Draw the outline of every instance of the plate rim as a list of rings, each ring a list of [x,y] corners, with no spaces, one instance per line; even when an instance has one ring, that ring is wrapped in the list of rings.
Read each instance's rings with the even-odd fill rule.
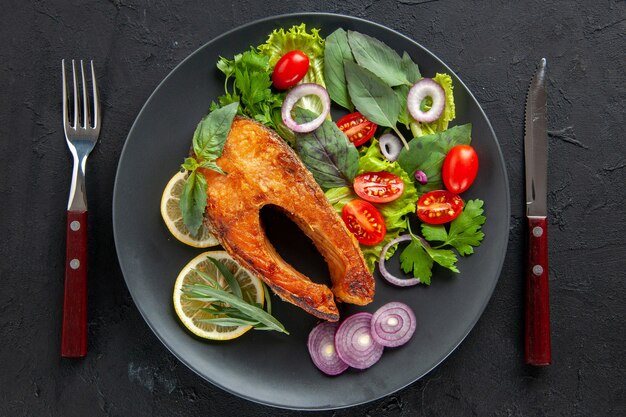
[[[393,394],[413,384],[430,373],[451,355],[467,337],[482,316],[493,295],[501,276],[509,241],[511,211],[510,188],[506,164],[499,141],[491,123],[480,103],[465,83],[445,62],[423,45],[404,34],[394,29],[379,23],[359,17],[329,12],[295,12],[269,16],[254,20],[238,25],[223,33],[208,40],[189,54],[170,70],[166,76],[158,83],[146,100],[137,114],[129,130],[118,158],[118,163],[115,174],[112,202],[112,219],[113,235],[117,258],[126,286],[137,309],[145,322],[156,337],[167,349],[170,353],[202,379],[223,390],[235,396],[261,405],[290,410],[313,411],[324,411],[348,408],[376,401]],[[129,139],[133,135],[138,122],[156,94],[176,71],[197,54],[211,44],[229,36],[235,32],[262,23],[274,20],[294,18],[303,16],[311,17],[326,16],[353,21],[379,28],[418,46],[424,52],[432,57],[457,79],[467,93],[470,99],[477,107],[495,141],[499,161],[502,167],[505,187],[506,214],[505,218],[509,220],[509,224],[504,233],[505,244],[501,246],[501,250],[498,257],[497,277],[486,293],[485,300],[480,307],[477,315],[468,325],[459,341],[422,375],[398,387],[362,401],[336,406],[310,407],[298,407],[281,404],[252,397],[244,393],[235,391],[222,385],[218,380],[213,380],[202,374],[183,357],[176,352],[163,338],[149,319],[147,314],[137,301],[135,294],[128,283],[127,274],[121,260],[121,256],[118,241],[118,229],[116,225],[119,181],[121,162],[129,145]]]

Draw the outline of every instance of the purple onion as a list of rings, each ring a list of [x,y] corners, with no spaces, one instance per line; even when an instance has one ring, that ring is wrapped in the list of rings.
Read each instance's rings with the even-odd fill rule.
[[[354,368],[359,369],[365,369],[370,367],[376,363],[382,355],[384,347],[375,341],[371,333],[371,324],[372,314],[365,312],[359,312],[347,318],[340,324],[335,336],[335,347],[338,355],[345,363]]]
[[[433,122],[439,118],[443,112],[446,101],[445,91],[439,84],[432,79],[428,78],[424,78],[416,82],[409,91],[407,98],[407,108],[412,117],[417,121],[428,123]],[[421,111],[421,103],[426,97],[431,97],[432,101],[432,105],[430,109],[426,111]]]
[[[425,172],[420,170],[417,170],[414,175],[416,180],[422,185],[426,185],[428,181],[428,178]]]
[[[326,89],[319,84],[311,83],[305,83],[298,85],[291,89],[285,98],[281,110],[281,115],[283,123],[290,129],[298,133],[306,133],[311,132],[318,128],[324,122],[330,111],[330,98]],[[320,98],[323,110],[314,120],[299,125],[293,118],[291,114],[293,108],[300,99],[310,95],[314,95]]]
[[[345,371],[349,366],[340,359],[335,348],[335,334],[340,324],[333,322],[322,322],[311,330],[308,339],[308,349],[312,360],[316,367],[328,375],[337,375]]]
[[[410,340],[416,329],[416,319],[414,314],[410,307],[403,303],[399,302],[390,302],[379,308],[373,315],[371,322],[371,330],[372,336],[376,342],[386,347],[395,347],[403,345]]]
[[[398,243],[405,241],[409,241],[413,238],[410,234],[406,234],[398,237],[389,242],[382,250],[379,260],[379,269],[381,274],[385,280],[394,285],[402,287],[413,286],[418,284],[421,282],[419,278],[411,278],[405,279],[397,277],[391,274],[385,267],[386,255],[390,247]]]

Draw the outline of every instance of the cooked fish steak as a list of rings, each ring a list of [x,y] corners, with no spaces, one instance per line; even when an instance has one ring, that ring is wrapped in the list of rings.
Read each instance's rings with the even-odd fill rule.
[[[374,295],[374,280],[367,267],[357,242],[329,203],[312,176],[294,152],[276,133],[257,122],[246,118],[236,117],[233,123],[222,155],[216,162],[227,174],[223,175],[211,170],[202,170],[206,177],[208,184],[206,215],[208,226],[228,253],[250,271],[254,273],[282,298],[325,320],[336,321],[340,317],[334,300],[360,305],[371,303]],[[260,209],[266,205],[278,206],[311,239],[328,264],[332,285],[332,291],[326,286],[313,282],[282,259],[266,236],[260,218]]]

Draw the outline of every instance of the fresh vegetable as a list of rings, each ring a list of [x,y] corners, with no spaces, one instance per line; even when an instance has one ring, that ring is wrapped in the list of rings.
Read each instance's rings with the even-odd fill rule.
[[[274,87],[280,90],[285,90],[295,85],[304,78],[309,68],[309,58],[302,51],[294,50],[287,53],[280,58],[274,67],[272,74],[272,80]]]
[[[431,79],[425,78],[415,83],[411,88],[407,97],[407,108],[412,117],[417,121],[429,123],[433,122],[439,118],[443,112],[446,98],[444,90],[438,83]],[[422,109],[422,103],[428,96],[431,100],[431,104],[429,109],[425,110]]]
[[[297,133],[308,133],[313,131],[319,127],[324,121],[330,112],[330,99],[326,90],[320,85],[312,83],[305,83],[297,86],[290,90],[285,99],[282,106],[281,115],[283,123],[290,129]],[[318,96],[322,104],[322,111],[317,115],[315,119],[299,124],[292,118],[292,110],[299,100],[311,95]]]
[[[428,183],[428,179],[427,174],[420,170],[416,170],[414,176],[415,178],[418,183],[422,185],[426,185]]]
[[[335,336],[340,323],[326,322],[322,322],[313,328],[308,337],[308,349],[312,360],[316,367],[326,374],[334,376],[340,374],[350,367],[340,359],[335,348]]]
[[[390,133],[385,133],[380,137],[379,141],[380,151],[385,158],[391,162],[396,161],[399,155],[402,150],[402,144],[398,138],[398,137]]]
[[[458,194],[462,193],[468,189],[476,178],[479,163],[477,154],[472,146],[468,145],[457,145],[450,150],[446,156],[443,165],[442,175],[445,186],[450,191]]]
[[[351,102],[347,87],[344,70],[344,61],[348,60],[353,62],[353,56],[348,43],[347,32],[340,28],[327,37],[325,42],[324,61],[324,68],[325,82],[330,96],[333,101],[352,112],[355,106]]]
[[[386,347],[398,347],[408,342],[413,335],[416,329],[416,318],[411,308],[406,304],[399,302],[390,302],[379,308],[373,315],[371,321],[371,333],[374,340],[378,343]]]
[[[417,206],[417,213],[419,218],[424,222],[430,224],[441,224],[449,222],[453,220],[461,214],[463,207],[463,200],[457,195],[446,190],[434,190],[422,195],[418,201]]]
[[[376,363],[382,355],[384,347],[374,340],[371,333],[371,324],[372,314],[365,312],[361,312],[352,315],[347,318],[340,324],[335,336],[335,348],[340,359],[351,367],[358,369],[365,369],[370,367]]]
[[[442,115],[435,121],[430,123],[412,121],[408,124],[414,136],[423,136],[445,131],[448,127],[450,121],[454,120],[455,116],[455,107],[452,78],[447,74],[443,74],[437,73],[433,80],[441,86],[445,93],[445,104]],[[423,103],[423,110],[426,111],[432,104],[431,98],[426,98]]]
[[[281,28],[273,31],[268,37],[267,42],[257,47],[258,51],[269,59],[268,63],[270,68],[274,68],[278,61],[286,54],[294,50],[300,51],[308,57],[310,64],[308,70],[302,80],[302,83],[315,83],[325,87],[324,76],[324,40],[319,34],[319,29],[312,29],[308,32],[305,24],[291,26],[288,30]],[[321,104],[316,97],[305,97],[297,106],[314,112],[319,115],[322,111]]]
[[[418,192],[422,193],[433,190],[444,188],[441,176],[444,159],[451,148],[459,144],[470,144],[471,140],[471,123],[453,127],[442,132],[415,138],[411,140],[409,150],[403,149],[398,158],[397,162],[412,178],[417,170],[421,170],[427,175],[428,183],[424,185],[417,183],[417,188]]]
[[[365,201],[356,199],[345,205],[342,210],[342,218],[348,229],[356,238],[362,244],[371,246],[379,243],[384,239],[386,232],[386,228],[383,217],[373,205]]]
[[[355,146],[359,146],[365,143],[372,138],[377,129],[378,126],[374,123],[365,118],[360,112],[354,112],[343,117],[337,122],[337,126],[345,133],[348,138]]]
[[[324,120],[321,126],[311,133],[297,133],[295,148],[302,161],[312,174],[318,184],[324,189],[351,185],[359,166],[359,160],[358,151],[349,141],[346,136],[332,121]],[[317,116],[311,112],[298,108],[296,112],[296,121],[300,123],[310,122]]]
[[[391,173],[384,171],[379,172],[370,172],[361,174],[355,177],[353,185],[355,191],[357,195],[368,202],[377,203],[386,203],[398,199],[402,194],[404,190],[404,183],[401,178]]]
[[[419,278],[409,278],[409,279],[397,277],[390,273],[387,269],[385,265],[386,258],[388,250],[401,242],[413,240],[410,234],[406,234],[397,237],[385,245],[382,250],[380,255],[379,266],[379,270],[384,279],[390,283],[397,286],[401,287],[405,287],[417,285],[421,282]]]
[[[223,174],[222,170],[215,162],[221,155],[235,115],[240,103],[232,103],[222,108],[213,111],[202,119],[195,130],[192,141],[192,145],[195,157],[186,158],[181,168],[190,172],[182,191],[179,203],[184,223],[191,233],[195,234],[201,226],[206,205],[206,198],[207,184],[204,175],[196,171],[199,167],[216,171]]]

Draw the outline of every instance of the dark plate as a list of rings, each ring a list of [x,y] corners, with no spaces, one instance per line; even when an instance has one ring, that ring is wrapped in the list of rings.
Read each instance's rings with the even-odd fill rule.
[[[168,349],[185,364],[208,381],[243,398],[273,406],[294,409],[332,409],[364,403],[390,394],[421,378],[451,353],[467,335],[482,313],[498,280],[507,247],[509,224],[509,192],[504,162],[493,130],[475,98],[447,66],[423,47],[401,34],[377,24],[351,17],[326,14],[295,14],[264,19],[238,28],[211,41],[192,54],[173,70],[153,93],[139,114],[129,134],[120,159],[115,185],[113,205],[114,234],[120,264],[132,297],[147,323]],[[290,336],[269,332],[249,332],[239,339],[224,343],[200,340],[189,334],[179,323],[172,307],[172,288],[177,275],[184,265],[203,250],[187,247],[173,239],[161,220],[159,207],[162,190],[187,153],[195,126],[208,109],[210,102],[223,93],[223,79],[214,66],[219,56],[229,57],[264,41],[272,29],[302,23],[321,29],[323,37],[340,27],[359,31],[378,38],[400,52],[407,51],[418,64],[426,77],[445,71],[454,78],[457,124],[473,122],[473,144],[480,158],[480,172],[474,184],[464,197],[485,199],[487,222],[484,227],[486,238],[474,255],[461,259],[459,276],[436,269],[431,287],[395,288],[378,279],[375,302],[365,308],[342,306],[342,316],[358,310],[372,311],[390,300],[400,300],[412,306],[418,319],[418,328],[412,340],[401,348],[387,349],[380,362],[366,371],[350,371],[338,377],[328,377],[319,372],[310,361],[306,346],[307,335],[317,320],[291,305],[274,299],[275,314],[291,332]],[[276,212],[263,213],[272,241],[286,260],[317,281],[325,283],[326,267],[310,243]]]

